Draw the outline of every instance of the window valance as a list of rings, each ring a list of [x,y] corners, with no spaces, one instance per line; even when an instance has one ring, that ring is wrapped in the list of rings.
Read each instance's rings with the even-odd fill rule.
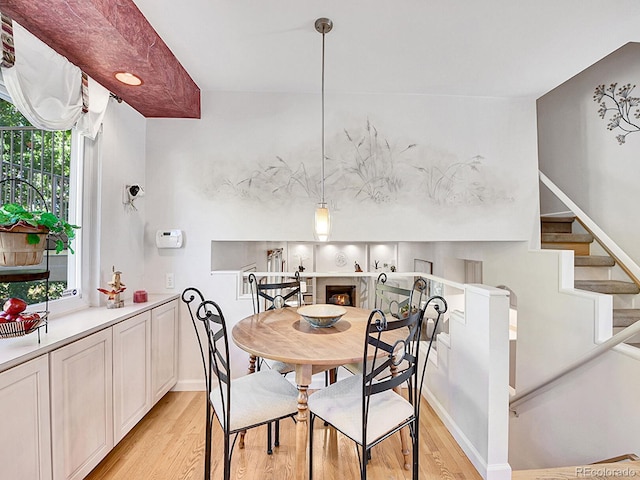
[[[65,130],[76,128],[81,134],[94,139],[99,130],[109,99],[109,91],[89,77],[78,68],[19,25],[2,15],[2,36],[3,56],[0,65],[5,86],[16,108],[36,127],[48,130]]]

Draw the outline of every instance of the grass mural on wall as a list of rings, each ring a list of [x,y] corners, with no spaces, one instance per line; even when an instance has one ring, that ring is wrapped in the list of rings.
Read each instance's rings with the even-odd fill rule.
[[[342,173],[338,187],[340,191],[346,192],[356,200],[384,203],[396,200],[404,184],[402,172],[403,163],[411,158],[408,153],[418,145],[414,143],[394,149],[386,138],[381,138],[377,129],[367,119],[365,131],[351,134],[344,128],[344,133],[351,151],[338,160],[338,166]]]
[[[380,204],[391,204],[399,202],[422,202],[434,205],[478,205],[498,202],[513,201],[513,197],[503,189],[487,180],[482,170],[484,157],[480,155],[461,161],[453,154],[426,153],[417,142],[400,143],[387,138],[368,119],[361,129],[345,129],[329,143],[329,152],[326,156],[325,187],[334,201],[341,201]],[[235,177],[226,176],[217,194],[262,202],[287,203],[294,199],[320,198],[320,159],[293,160],[278,155],[274,159],[249,171],[241,168],[234,169]]]
[[[480,172],[481,163],[484,158],[480,154],[467,161],[450,163],[445,165],[431,165],[427,167],[413,166],[423,178],[426,194],[432,202],[439,205],[460,203],[469,204],[484,203],[491,200],[490,188],[482,182],[467,180],[467,172]]]

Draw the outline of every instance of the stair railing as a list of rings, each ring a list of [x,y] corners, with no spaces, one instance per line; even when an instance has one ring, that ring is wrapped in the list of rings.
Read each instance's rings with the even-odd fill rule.
[[[578,221],[597,241],[602,247],[616,262],[635,284],[640,287],[640,267],[576,204],[547,177],[539,170],[539,177],[542,183],[563,203],[572,211]]]
[[[516,408],[523,403],[545,391],[545,388],[567,374],[588,363],[618,345],[624,342],[635,335],[640,333],[640,322],[636,322],[613,336],[597,346],[556,373],[547,377],[536,385],[519,393],[511,398],[509,404],[511,411],[517,414]]]
[[[636,322],[611,337],[554,374],[548,376],[537,384],[511,397],[509,404],[509,409],[517,415],[517,407],[532,398],[544,392],[550,385],[571,372],[581,367],[632,337],[640,333],[640,322]],[[540,181],[561,201],[570,209],[584,228],[595,237],[608,254],[612,256],[630,278],[639,286],[640,269],[634,261],[603,231],[563,192],[547,177],[543,173],[539,172]]]
[[[592,231],[582,218],[576,215],[576,219],[588,233],[592,235],[594,238],[606,252],[608,255],[614,259],[616,263],[635,284],[640,288],[640,281],[627,265],[604,243],[596,233]]]

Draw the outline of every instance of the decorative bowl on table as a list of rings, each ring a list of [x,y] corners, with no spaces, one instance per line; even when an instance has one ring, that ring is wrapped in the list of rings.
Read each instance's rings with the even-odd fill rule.
[[[342,316],[348,311],[339,305],[329,304],[316,304],[314,305],[308,305],[298,308],[297,311],[306,321],[314,327],[324,328],[332,326],[339,321]]]

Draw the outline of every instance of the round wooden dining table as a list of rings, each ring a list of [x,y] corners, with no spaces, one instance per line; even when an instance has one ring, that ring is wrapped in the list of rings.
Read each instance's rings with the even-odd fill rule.
[[[294,307],[286,307],[256,314],[240,320],[232,329],[232,337],[237,346],[250,354],[250,374],[255,367],[256,356],[295,365],[295,377],[298,390],[298,411],[296,427],[296,479],[306,479],[306,455],[308,423],[307,403],[313,368],[321,366],[333,367],[362,361],[363,357],[365,332],[371,310],[346,306],[347,313],[332,327],[322,328],[313,327],[299,315]]]

